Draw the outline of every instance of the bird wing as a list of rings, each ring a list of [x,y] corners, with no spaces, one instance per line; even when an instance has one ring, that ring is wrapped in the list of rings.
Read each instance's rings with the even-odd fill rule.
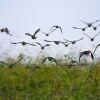
[[[25,43],[33,46],[37,46],[35,44],[27,43]]]
[[[42,62],[43,65],[45,61],[45,60],[49,58],[47,57],[48,58],[44,58]]]
[[[93,55],[98,47],[99,45],[100,47],[100,44],[98,44],[94,50]]]
[[[83,34],[91,39],[91,37],[84,33]]]
[[[79,41],[85,38],[81,38],[77,40],[74,41]]]
[[[95,20],[97,21],[92,22],[92,24],[96,23],[96,22],[100,21],[100,20]]]
[[[0,61],[1,64],[4,64],[8,66],[10,65],[2,61]]]
[[[92,52],[91,51],[91,56],[92,60],[94,60],[94,56]]]
[[[71,28],[78,29],[83,29],[81,28],[73,27]]]
[[[94,38],[98,35],[100,34],[100,32],[94,36]]]
[[[55,41],[44,40],[46,42],[53,42]]]
[[[40,30],[40,28],[36,30],[34,34],[34,37]]]
[[[36,43],[42,47],[42,45],[38,42],[36,42]]]
[[[25,35],[32,36],[31,34],[27,33],[25,33]]]
[[[23,57],[21,57],[21,58],[12,64],[11,63],[12,67],[14,65],[23,59]]]
[[[80,59],[83,55],[83,52],[81,52],[79,57],[79,61],[80,63]]]
[[[89,24],[85,22],[86,21],[80,20],[82,22],[87,25]]]
[[[14,43],[16,42],[11,42],[11,44],[16,44],[21,43],[23,42],[18,42]]]

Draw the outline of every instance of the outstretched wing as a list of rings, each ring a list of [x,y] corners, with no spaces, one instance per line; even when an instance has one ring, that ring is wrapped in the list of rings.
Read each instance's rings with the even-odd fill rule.
[[[60,26],[56,25],[55,26],[52,26],[52,28],[50,29],[51,33],[54,32],[57,29],[59,28],[62,34],[62,28]],[[53,28],[54,28],[54,29]],[[53,30],[52,30],[53,29]]]
[[[4,64],[8,66],[10,65],[2,61],[0,61],[1,64]]]
[[[38,42],[36,42],[36,43],[42,47],[42,45]]]
[[[32,36],[31,34],[27,33],[25,33],[25,35]]]
[[[94,60],[94,56],[91,51],[91,56],[92,60]]]
[[[98,47],[99,45],[100,47],[100,44],[98,44],[95,49],[93,53],[94,54]]]
[[[47,44],[43,47],[50,46],[50,44],[49,44]]]
[[[79,58],[79,63],[82,56],[83,56],[83,52],[81,52]]]
[[[36,30],[34,34],[34,37],[40,30],[40,28]]]
[[[25,43],[33,46],[37,46],[35,44],[27,43]]]
[[[98,35],[100,34],[100,32],[94,36],[94,38]]]
[[[16,42],[11,42],[11,44],[18,44],[23,42],[18,42],[14,43]]]
[[[91,37],[84,33],[83,34],[91,39]]]
[[[53,42],[55,41],[44,40],[46,42]]]
[[[20,59],[12,64],[10,65],[13,66],[14,65],[23,59],[23,57],[20,58]]]
[[[96,23],[96,22],[100,21],[100,20],[95,20],[97,21],[92,22],[92,24]]]
[[[47,59],[48,59],[48,57],[43,59],[42,63],[43,65],[46,60]]]
[[[79,41],[85,38],[81,38],[77,40],[74,41]]]
[[[81,29],[83,28],[73,27],[71,28],[76,29]]]
[[[87,25],[88,25],[88,23],[82,20],[79,20],[82,22]]]

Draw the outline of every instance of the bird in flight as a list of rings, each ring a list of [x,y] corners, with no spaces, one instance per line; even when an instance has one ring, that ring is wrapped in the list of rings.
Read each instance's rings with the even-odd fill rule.
[[[95,26],[93,25],[92,24],[93,30],[97,30],[97,29],[100,25],[99,23],[98,25]]]
[[[95,41],[94,40],[100,33],[100,32],[98,33],[93,37],[92,38],[88,35],[84,33],[83,34],[89,38],[90,38],[91,41]]]
[[[45,47],[50,46],[50,44],[47,44],[43,46],[44,45],[42,45],[38,42],[35,43],[37,44],[41,47],[42,51]]]
[[[40,28],[36,30],[33,35],[29,33],[25,33],[25,35],[30,36],[31,36],[32,39],[37,39],[36,35],[39,31],[40,33]]]
[[[70,46],[68,45],[72,43],[61,43],[66,47]]]
[[[81,58],[83,55],[89,56],[90,53],[91,55],[92,60],[94,60],[94,58],[93,53],[89,50],[81,52],[79,58],[79,63]]]
[[[20,58],[20,59],[15,62],[11,64],[6,63],[2,61],[0,61],[1,64],[4,64],[8,66],[8,68],[12,69],[13,66],[17,64],[17,63],[23,59],[23,57]]]
[[[16,42],[11,42],[11,44],[22,44],[22,46],[26,46],[24,45],[28,44],[33,46],[37,46],[36,45],[29,43],[22,41],[24,42],[18,42],[14,43]]]
[[[51,57],[47,57],[43,59],[42,64],[44,64],[46,60],[53,62],[55,62],[57,66],[57,60],[55,58]]]
[[[0,32],[4,32],[9,35],[11,36],[13,35],[9,33],[11,32],[7,29],[9,28],[2,28],[1,30],[0,28]]]
[[[95,20],[97,21],[91,22],[86,22],[82,20],[80,21],[82,22],[88,26],[89,27],[93,26],[93,24],[97,23],[99,21],[100,21],[100,20]]]
[[[83,39],[85,38],[80,38],[80,39],[72,41],[64,39],[65,41],[70,42],[73,44],[75,44],[77,42],[82,40]]]
[[[58,29],[60,29],[61,35],[62,33],[62,28],[60,26],[56,25],[52,26],[50,30],[51,32],[51,33]]]
[[[82,28],[74,27],[71,28],[75,29],[79,29],[83,31],[85,31],[88,26],[86,27]]]
[[[59,45],[61,43],[69,43],[67,42],[55,41],[43,40],[46,42],[53,42],[57,45]]]
[[[95,49],[93,53],[94,54],[97,49],[100,45],[100,44],[98,44]]]

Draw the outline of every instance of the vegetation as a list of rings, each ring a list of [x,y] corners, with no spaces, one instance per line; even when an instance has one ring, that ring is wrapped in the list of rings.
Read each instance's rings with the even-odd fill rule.
[[[18,63],[11,69],[8,68],[8,67],[1,64],[0,65],[0,100],[100,100],[100,63],[96,63],[95,65],[91,66],[81,66],[83,67],[74,66],[70,68],[69,68],[66,66],[57,66],[54,64],[45,64],[40,66],[40,67],[33,65],[32,66],[29,64],[24,64]]]

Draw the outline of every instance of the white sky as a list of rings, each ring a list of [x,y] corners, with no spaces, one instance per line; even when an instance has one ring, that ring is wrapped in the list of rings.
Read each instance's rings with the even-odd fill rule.
[[[47,52],[47,55],[62,55],[67,54],[70,52],[70,48],[76,48],[78,49],[74,51],[78,54],[80,50],[87,50],[89,49],[93,51],[94,50],[93,46],[95,47],[99,42],[100,44],[100,34],[97,38],[96,36],[96,40],[93,42],[90,41],[89,38],[85,37],[80,30],[75,30],[71,28],[74,26],[78,27],[82,27],[85,25],[79,20],[83,20],[87,22],[91,22],[100,19],[100,0],[0,0],[0,28],[4,27],[8,27],[10,31],[14,36],[15,37],[11,37],[8,35],[0,33],[0,46],[1,52],[0,54],[7,56],[7,54],[10,56],[14,56],[20,54],[18,53],[22,52],[25,54],[35,56],[41,51],[39,47],[38,46],[34,47],[27,46],[23,47],[20,45],[14,45],[10,44],[11,40],[12,42],[23,41],[30,42],[34,43],[34,42],[31,38],[24,35],[27,32],[31,33],[35,31],[36,29],[41,28],[42,31],[48,32],[49,29],[54,25],[58,25],[62,27],[63,31],[63,35],[60,34],[59,30],[56,31],[49,36],[51,37],[46,38],[42,33],[38,35],[38,39],[35,41],[41,42],[42,44],[44,43],[43,41],[44,39],[53,40],[64,40],[62,39],[76,40],[82,37],[84,37],[84,41],[83,39],[80,43],[79,41],[75,46],[72,45],[67,48],[66,48],[63,46],[57,46],[47,47],[44,51],[43,53]],[[99,27],[97,31],[93,31],[91,28],[86,30],[86,34],[93,36],[100,31],[100,29]],[[96,23],[99,24],[100,22]],[[99,51],[100,49],[96,50]]]

